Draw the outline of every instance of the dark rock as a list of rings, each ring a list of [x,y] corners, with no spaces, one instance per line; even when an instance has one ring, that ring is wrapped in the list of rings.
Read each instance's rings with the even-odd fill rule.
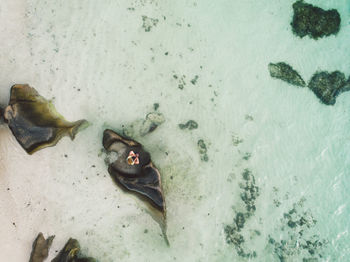
[[[295,70],[289,65],[283,62],[280,62],[275,64],[271,63],[268,66],[268,67],[271,77],[279,79],[296,86],[305,87],[305,85],[306,85],[304,81],[297,71]]]
[[[136,141],[124,137],[111,130],[108,129],[104,131],[103,140],[103,147],[110,153],[117,153],[118,157],[115,161],[109,164],[108,171],[113,179],[120,188],[129,193],[133,193],[142,200],[146,202],[150,208],[152,217],[160,224],[166,242],[168,243],[168,240],[166,236],[166,210],[165,199],[163,193],[160,174],[158,170],[152,162],[150,154],[144,150],[142,145]]]
[[[60,252],[52,261],[53,262],[95,262],[97,261],[93,258],[89,257],[83,257],[80,253],[80,246],[79,242],[75,239],[70,238],[64,247]]]
[[[338,11],[334,9],[326,11],[320,8],[307,3],[301,0],[299,0],[293,4],[294,15],[291,23],[292,29],[294,34],[302,38],[307,35],[314,39],[317,39],[321,37],[328,36],[332,34],[337,34],[340,29],[340,25],[341,19]]]
[[[4,118],[16,139],[29,155],[43,148],[56,145],[63,136],[68,135],[73,140],[77,133],[88,125],[87,120],[81,120],[74,122],[68,122],[56,111],[52,103],[41,96],[39,94],[36,90],[28,85],[14,85],[11,89],[10,101],[4,112]]]
[[[42,233],[39,233],[32,246],[32,250],[29,262],[43,262],[48,256],[50,247],[51,247],[54,236],[51,236],[46,239],[44,237]]]
[[[336,102],[336,97],[341,93],[350,90],[350,82],[346,80],[344,74],[338,71],[331,72],[333,73],[325,72],[318,72],[314,74],[308,84],[308,86],[323,103],[327,105],[334,105]]]

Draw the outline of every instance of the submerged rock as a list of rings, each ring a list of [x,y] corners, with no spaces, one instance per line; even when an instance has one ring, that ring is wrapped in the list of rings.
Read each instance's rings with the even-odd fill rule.
[[[193,120],[190,120],[188,121],[184,124],[182,124],[182,123],[178,125],[180,129],[187,129],[191,130],[199,128],[198,127],[198,123]]]
[[[125,138],[111,130],[108,129],[104,131],[103,140],[103,145],[107,152],[113,152],[117,153],[117,160],[110,164],[108,168],[109,173],[118,186],[127,192],[133,193],[148,204],[152,213],[153,218],[159,223],[166,241],[168,243],[166,235],[166,210],[165,199],[163,193],[160,174],[158,170],[152,163],[150,154],[144,150],[142,145],[133,140]]]
[[[163,114],[159,112],[151,112],[146,115],[145,119],[139,119],[135,121],[129,125],[123,127],[123,134],[128,137],[143,136],[144,136],[156,130],[159,126],[165,122],[165,118]]]
[[[64,247],[60,252],[52,261],[53,262],[95,262],[97,261],[93,258],[89,257],[83,257],[80,253],[80,246],[79,242],[75,239],[70,238]]]
[[[163,114],[156,112],[152,112],[148,114],[147,114],[146,118],[142,123],[142,124],[140,128],[140,135],[143,136],[144,136],[154,131],[157,127],[165,122],[165,118],[164,118]]]
[[[5,109],[4,114],[4,118],[16,139],[29,155],[43,148],[56,145],[63,136],[68,135],[73,140],[75,136],[81,129],[85,128],[89,123],[85,120],[81,120],[74,122],[68,122],[57,112],[52,103],[51,103],[43,97],[33,88],[28,85],[14,85],[11,89],[11,93],[9,105]]]
[[[340,28],[341,19],[338,11],[334,9],[326,11],[320,8],[307,3],[301,0],[299,0],[293,4],[294,15],[291,23],[292,29],[294,34],[302,38],[307,35],[315,39],[333,34],[337,34]]]
[[[325,72],[318,72],[314,74],[309,82],[308,86],[323,103],[327,105],[334,105],[336,101],[336,97],[341,93],[350,90],[350,81],[346,81],[344,74],[338,71],[335,71],[331,73],[323,71]]]
[[[305,87],[305,85],[306,85],[304,81],[297,71],[295,70],[289,65],[283,62],[280,62],[275,64],[271,63],[268,66],[268,67],[271,77],[279,79],[296,86]]]
[[[46,239],[44,237],[42,233],[39,233],[37,237],[34,241],[32,247],[32,251],[30,257],[29,262],[43,262],[48,256],[51,245],[54,238],[54,236],[51,236]]]

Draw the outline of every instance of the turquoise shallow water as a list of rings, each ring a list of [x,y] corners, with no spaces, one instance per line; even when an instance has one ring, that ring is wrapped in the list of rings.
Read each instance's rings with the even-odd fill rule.
[[[46,149],[28,157],[3,125],[0,130],[0,205],[2,215],[0,219],[0,261],[27,261],[33,240],[38,232],[56,235],[50,258],[61,248],[69,236],[79,239],[85,254],[96,257],[100,261],[284,261],[301,261],[312,258],[317,259],[304,261],[349,261],[349,192],[350,136],[350,92],[341,94],[334,106],[325,106],[310,90],[295,87],[270,77],[267,66],[271,62],[284,61],[291,65],[307,80],[318,70],[341,71],[348,77],[350,73],[350,56],[348,49],[350,38],[349,1],[308,1],[325,9],[336,8],[342,17],[341,29],[337,35],[313,41],[307,37],[300,39],[291,34],[292,1],[267,0],[257,1],[167,1],[145,0],[123,1],[13,1],[0,1],[0,85],[0,103],[7,104],[10,86],[15,83],[28,83],[48,98],[52,98],[59,112],[69,120],[86,118],[93,124],[77,136],[76,140],[63,139],[56,147]],[[136,133],[135,138],[145,145],[162,174],[168,213],[168,235],[170,247],[165,244],[158,226],[151,218],[141,203],[118,189],[110,179],[100,149],[103,129],[108,126],[118,130],[136,123],[153,110],[153,103],[159,103],[159,111],[165,116],[165,122],[151,134],[142,137]],[[244,213],[247,205],[241,197],[254,190],[250,204],[256,208],[246,220],[239,234],[245,239],[239,246],[227,242],[226,229],[233,224],[238,212]],[[203,139],[207,147],[208,162],[202,161],[197,146],[198,139]],[[179,129],[178,124],[194,119],[200,127],[192,131]]]

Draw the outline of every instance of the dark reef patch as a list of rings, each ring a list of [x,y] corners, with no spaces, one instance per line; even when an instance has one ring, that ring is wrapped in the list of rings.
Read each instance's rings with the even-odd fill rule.
[[[245,207],[245,212],[237,212],[233,220],[233,223],[229,225],[225,225],[224,231],[226,238],[226,243],[233,245],[238,255],[245,258],[253,258],[257,257],[256,251],[247,251],[245,247],[245,239],[242,231],[248,219],[254,214],[256,209],[255,204],[256,200],[259,195],[259,188],[255,184],[255,179],[252,173],[249,169],[245,169],[242,174],[243,182],[239,185],[242,190],[240,197],[243,202]],[[255,230],[255,235],[260,235],[259,231]]]
[[[154,18],[151,18],[146,16],[142,16],[143,25],[141,26],[144,28],[145,32],[150,32],[152,28],[158,24],[159,20]]]
[[[304,206],[305,199],[301,199],[299,202],[294,204],[292,208],[283,214],[283,218],[280,221],[280,227],[277,232],[278,232],[275,238],[270,235],[268,239],[268,243],[273,249],[274,254],[278,257],[279,261],[283,262],[288,261],[293,258],[302,257],[302,261],[319,261],[323,256],[323,251],[324,247],[327,243],[326,239],[321,239],[318,235],[311,232],[311,229],[316,225],[317,221],[314,219],[310,210],[305,210]]]
[[[350,81],[346,81],[344,74],[338,71],[335,71],[331,73],[324,71],[322,72],[318,72],[314,74],[308,84],[308,86],[315,94],[319,98],[321,102],[327,105],[334,105],[336,102],[336,97],[343,92],[350,90]]]
[[[293,4],[293,8],[294,12],[293,19],[291,23],[292,29],[294,34],[302,38],[307,35],[312,38],[316,40],[321,37],[327,36],[338,33],[340,29],[341,18],[337,10],[333,9],[327,11],[320,8],[307,3],[301,0],[299,0]]]
[[[196,129],[198,128],[198,124],[197,122],[193,120],[190,120],[188,121],[184,124],[182,124],[182,123],[178,125],[180,129],[184,130],[185,129],[191,130]]]
[[[201,160],[205,162],[208,162],[209,160],[209,158],[207,154],[207,147],[203,139],[199,139],[197,143],[198,149],[200,156]]]
[[[280,62],[275,64],[271,63],[268,66],[268,67],[271,77],[279,79],[296,86],[305,87],[305,82],[296,70],[295,70],[289,65],[283,62]]]

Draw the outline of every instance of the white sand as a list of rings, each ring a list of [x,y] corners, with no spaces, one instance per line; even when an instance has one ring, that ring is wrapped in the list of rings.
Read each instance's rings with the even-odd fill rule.
[[[316,41],[296,38],[291,32],[292,0],[260,0],[177,1],[137,0],[131,1],[95,0],[48,1],[30,0],[0,0],[0,102],[4,105],[8,102],[10,85],[27,82],[47,98],[53,98],[58,111],[69,120],[88,119],[93,125],[79,134],[72,143],[67,137],[56,146],[29,156],[21,149],[6,126],[1,127],[0,158],[0,261],[28,262],[32,242],[38,232],[56,235],[50,254],[51,259],[69,237],[78,238],[83,248],[83,252],[102,261],[231,261],[240,261],[233,246],[225,243],[224,225],[233,223],[234,210],[243,210],[239,186],[243,169],[251,168],[260,191],[255,214],[247,223],[244,229],[247,250],[255,250],[258,254],[256,261],[279,261],[267,240],[269,235],[283,237],[279,221],[294,203],[305,197],[304,210],[309,209],[318,222],[309,233],[318,235],[330,243],[323,249],[324,261],[342,261],[349,256],[349,180],[348,169],[350,162],[350,92],[340,95],[335,106],[325,106],[307,89],[300,89],[270,78],[266,67],[269,62],[285,61],[294,67],[307,82],[316,70],[339,70],[350,76],[350,54],[348,50],[350,33],[348,0],[308,1],[324,8],[338,8],[342,18],[342,28],[338,35]],[[168,236],[172,247],[166,247],[158,226],[146,212],[141,202],[123,192],[112,183],[100,152],[103,129],[108,126],[118,130],[152,111],[153,103],[158,103],[167,121],[150,135],[137,139],[144,144],[162,173],[168,211]],[[202,137],[208,146],[209,163],[200,161],[196,143]],[[191,131],[180,130],[177,125],[190,119],[198,121],[199,129]],[[142,16],[158,19],[158,23],[147,33],[142,26]],[[245,141],[236,146],[231,142],[234,133]],[[186,85],[182,91],[177,87],[183,74]],[[252,230],[260,230],[261,236],[249,239]],[[300,261],[303,253],[291,256],[289,261]],[[253,153],[249,161],[241,160],[245,152]],[[272,204],[276,197],[282,203],[278,208]],[[195,85],[190,82],[197,74],[199,79]],[[273,187],[279,188],[277,193],[273,193]],[[252,116],[253,120],[246,119],[246,115]]]

